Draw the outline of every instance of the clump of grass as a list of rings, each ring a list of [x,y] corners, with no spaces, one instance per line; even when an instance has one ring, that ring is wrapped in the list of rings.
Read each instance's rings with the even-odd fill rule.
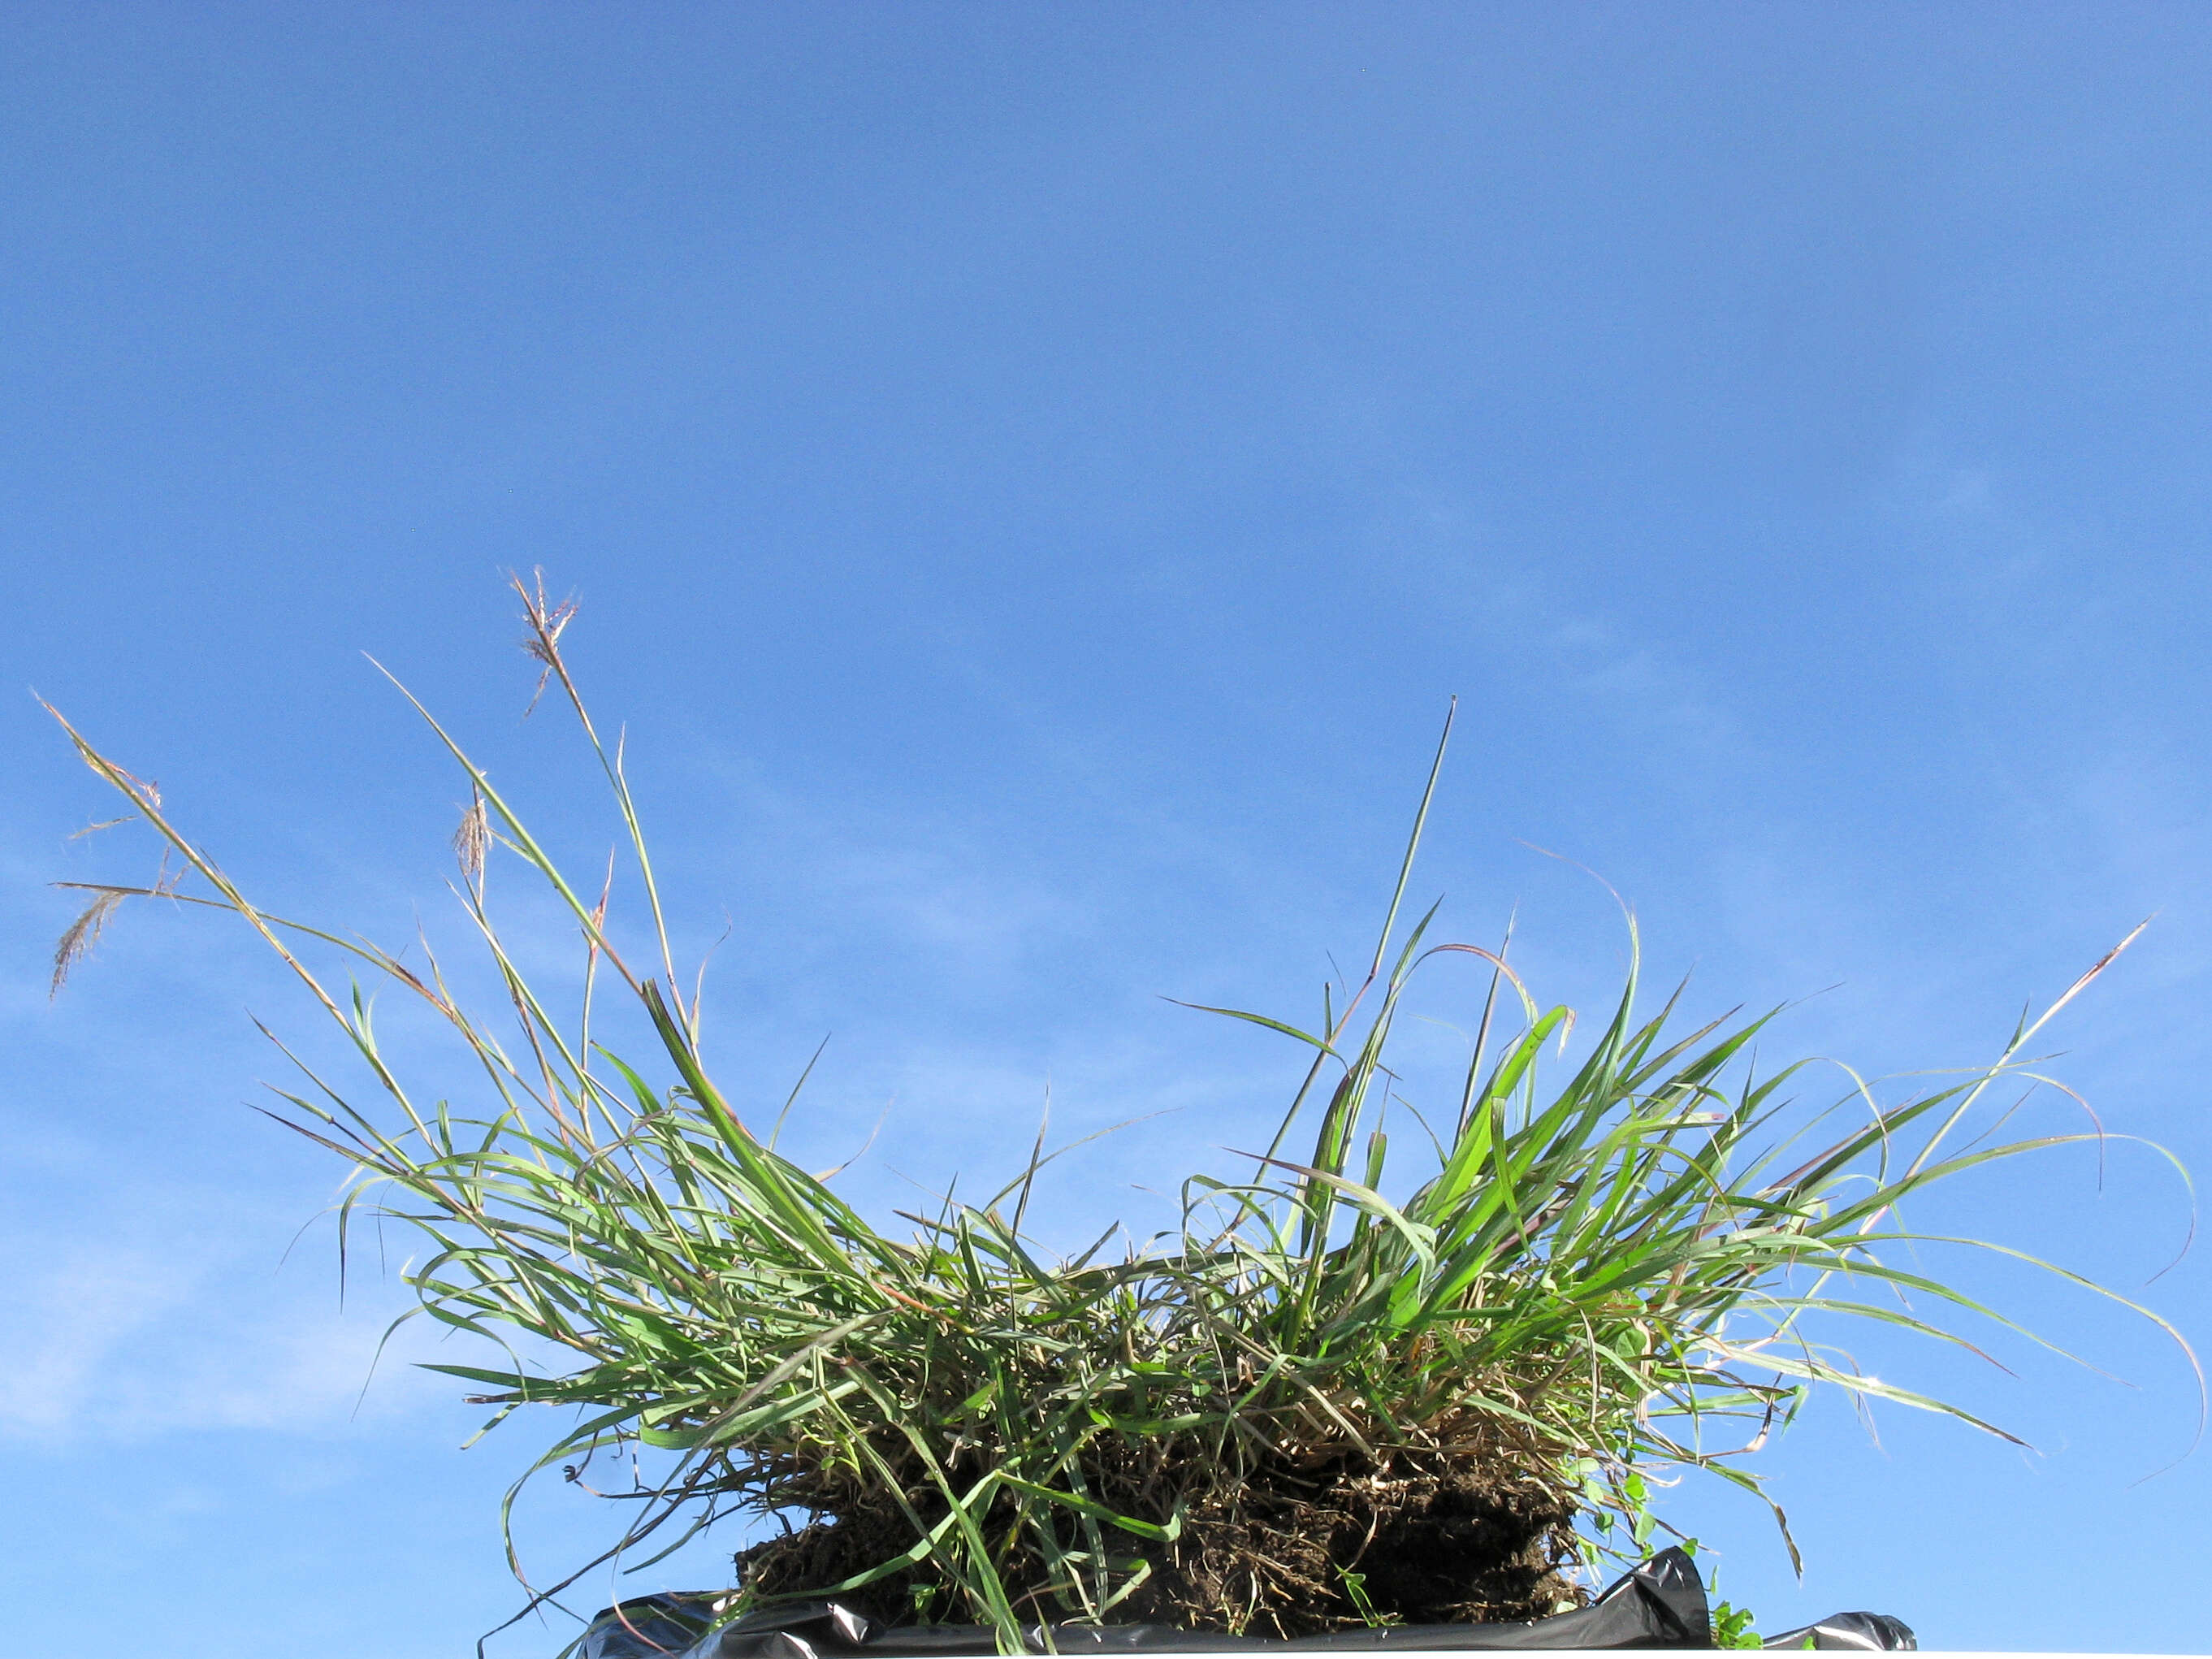
[[[1583,1059],[1556,1083],[1540,1080],[1574,1016],[1536,1001],[1504,952],[1434,938],[1434,910],[1402,927],[1419,817],[1364,979],[1310,1029],[1236,1010],[1304,1051],[1304,1076],[1267,1146],[1183,1184],[1180,1228],[1139,1248],[1050,1256],[1024,1231],[1042,1143],[1006,1190],[883,1231],[743,1121],[703,1064],[620,751],[602,743],[561,650],[572,610],[520,583],[542,690],[557,685],[603,767],[645,900],[649,968],[618,942],[608,902],[563,875],[511,801],[425,711],[470,786],[455,892],[506,993],[497,1022],[462,1007],[433,957],[419,972],[380,946],[265,913],[169,820],[157,795],[63,722],[88,765],[125,796],[207,890],[100,886],[57,963],[72,963],[122,897],[154,893],[237,914],[290,966],[364,1067],[366,1095],[310,1070],[277,1115],[354,1166],[340,1233],[364,1206],[421,1230],[430,1252],[408,1275],[424,1314],[487,1342],[485,1364],[441,1364],[502,1419],[528,1407],[576,1409],[531,1473],[649,1447],[667,1455],[605,1562],[644,1565],[732,1514],[787,1522],[740,1556],[740,1607],[785,1595],[839,1595],[889,1619],[981,1621],[1013,1652],[1033,1622],[1144,1620],[1285,1637],[1382,1622],[1537,1617],[1577,1595],[1565,1571],[1592,1550],[1641,1548],[1654,1525],[1644,1470],[1689,1465],[1757,1492],[1742,1459],[1814,1384],[1940,1412],[2002,1435],[1965,1410],[1874,1378],[1814,1337],[1811,1322],[1864,1318],[1960,1346],[1965,1339],[1904,1302],[1997,1316],[1900,1258],[1899,1205],[1954,1176],[2085,1135],[1952,1144],[1994,1082],[2028,1077],[2027,1045],[2119,953],[2118,946],[1974,1075],[1893,1106],[1855,1085],[1820,1139],[1779,1120],[1802,1068],[1760,1071],[1750,1047],[1771,1015],[1678,1030],[1675,1000],[1640,1013],[1635,964]],[[1489,978],[1471,1060],[1409,1192],[1382,1127],[1395,1020],[1414,977],[1441,958],[1478,961]],[[583,1006],[556,1014],[524,975],[487,905],[486,860],[504,855],[540,878],[580,935]],[[363,979],[393,983],[451,1025],[482,1075],[475,1104],[418,1099],[380,1047]],[[641,1012],[654,1051],[621,1058],[593,1038],[595,1000],[613,994]],[[349,957],[356,982],[334,990],[304,960],[318,946]],[[513,1358],[516,1333],[568,1358],[565,1370]]]

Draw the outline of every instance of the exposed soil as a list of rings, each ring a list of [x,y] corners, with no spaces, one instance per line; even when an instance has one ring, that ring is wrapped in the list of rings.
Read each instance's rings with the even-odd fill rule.
[[[1404,1624],[1505,1621],[1540,1618],[1586,1598],[1561,1570],[1573,1559],[1574,1502],[1565,1491],[1516,1473],[1486,1477],[1462,1458],[1435,1451],[1400,1450],[1383,1460],[1341,1458],[1318,1467],[1255,1469],[1228,1489],[1191,1499],[1178,1540],[1161,1546],[1115,1534],[1152,1564],[1152,1577],[1112,1610],[1111,1620],[1273,1637],[1303,1637],[1359,1626],[1377,1617]],[[909,1547],[915,1534],[896,1502],[851,1492],[824,1519],[744,1551],[738,1559],[742,1583],[770,1595],[816,1595]],[[903,1573],[836,1598],[890,1626],[967,1616],[957,1609],[915,1601],[916,1578]],[[1043,1600],[1043,1567],[1014,1561],[1004,1571],[1011,1588],[1030,1601],[1024,1612],[1048,1620],[1063,1616]],[[921,1491],[908,1498],[927,1515]]]

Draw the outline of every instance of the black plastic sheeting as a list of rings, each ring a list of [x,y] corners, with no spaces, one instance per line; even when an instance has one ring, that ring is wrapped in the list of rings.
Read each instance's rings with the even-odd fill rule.
[[[1764,1646],[1769,1649],[1811,1649],[1830,1650],[1894,1651],[1918,1650],[1917,1639],[1910,1626],[1891,1615],[1851,1611],[1833,1615],[1815,1624],[1765,1638]]]
[[[1157,1625],[1035,1626],[1024,1632],[1030,1652],[1090,1653],[1528,1650],[1711,1649],[1712,1637],[1707,1599],[1696,1568],[1685,1551],[1670,1547],[1637,1566],[1584,1607],[1538,1620],[1516,1623],[1382,1626],[1292,1640],[1240,1638]],[[598,1615],[574,1651],[576,1659],[959,1659],[997,1652],[993,1630],[977,1626],[884,1626],[834,1601],[791,1602],[757,1609],[716,1630],[713,1626],[724,1595],[666,1593],[632,1600]],[[1917,1648],[1910,1627],[1887,1615],[1849,1612],[1765,1640],[1766,1648],[1895,1651]]]

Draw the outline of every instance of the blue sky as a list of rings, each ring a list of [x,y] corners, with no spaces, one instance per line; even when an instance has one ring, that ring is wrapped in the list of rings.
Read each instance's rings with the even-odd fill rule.
[[[2059,1069],[2107,1124],[2211,1169],[2206,421],[2212,401],[2212,15],[2186,6],[20,6],[0,19],[0,544],[10,670],[143,776],[264,902],[393,938],[453,920],[441,884],[460,787],[365,651],[425,696],[586,864],[611,830],[560,722],[533,717],[505,570],[537,565],[583,606],[568,639],[601,717],[623,721],[686,950],[714,944],[707,1027],[726,1088],[774,1101],[830,1032],[798,1133],[828,1160],[884,1129],[850,1181],[867,1204],[1006,1169],[1050,1095],[1068,1134],[1160,1112],[1075,1160],[1047,1212],[1055,1229],[1127,1212],[1273,1120],[1296,1057],[1162,996],[1301,1012],[1371,935],[1446,699],[1463,711],[1416,888],[1459,936],[1490,940],[1517,906],[1523,967],[1546,995],[1589,1006],[1620,969],[1622,931],[1603,892],[1528,843],[1581,860],[1637,904],[1651,970],[1710,1011],[1804,998],[1769,1043],[1887,1074],[1973,1063],[2146,914],[2150,932],[2055,1028]],[[144,845],[68,833],[108,810],[27,694],[2,713],[0,1203],[3,1597],[21,1641],[60,1647],[123,1625],[186,1655],[447,1656],[511,1610],[493,1505],[535,1443],[512,1426],[460,1453],[476,1418],[441,1380],[367,1358],[401,1293],[373,1276],[338,1299],[324,1206],[337,1172],[247,1109],[276,1065],[247,1016],[304,1032],[312,1012],[244,939],[191,915],[127,914],[58,1002],[46,966],[72,905],[46,882],[143,875]],[[1928,1419],[1819,1407],[1766,1460],[1809,1559],[1799,1585],[1755,1505],[1686,1489],[1669,1512],[1723,1555],[1722,1589],[1777,1627],[1846,1607],[1897,1612],[1933,1647],[2201,1650],[2211,1535],[2189,1368],[2145,1327],[2031,1277],[1960,1262],[1959,1273],[2128,1385],[1997,1340],[2013,1372],[1870,1341],[1869,1360],[2018,1429],[2032,1455]],[[2154,1158],[2120,1143],[1962,1188],[1925,1213],[2139,1290],[2187,1231],[2188,1200]],[[548,1492],[521,1519],[533,1565],[556,1565],[600,1534],[590,1499]],[[2201,1249],[2143,1293],[2211,1346]],[[710,1550],[632,1583],[718,1583]],[[552,1626],[507,1632],[495,1655],[550,1654]]]

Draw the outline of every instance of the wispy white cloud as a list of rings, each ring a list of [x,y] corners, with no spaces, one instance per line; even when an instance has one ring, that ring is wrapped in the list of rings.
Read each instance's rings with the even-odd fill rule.
[[[12,1358],[0,1376],[0,1438],[49,1445],[90,1435],[108,1443],[209,1428],[304,1431],[335,1425],[355,1415],[388,1416],[421,1404],[438,1386],[411,1365],[434,1345],[433,1332],[402,1331],[377,1363],[376,1349],[391,1317],[404,1305],[388,1285],[374,1286],[341,1311],[329,1275],[307,1272],[275,1275],[236,1245],[165,1206],[131,1219],[114,1212],[89,1218],[123,1236],[11,1230],[0,1295],[0,1344]]]

